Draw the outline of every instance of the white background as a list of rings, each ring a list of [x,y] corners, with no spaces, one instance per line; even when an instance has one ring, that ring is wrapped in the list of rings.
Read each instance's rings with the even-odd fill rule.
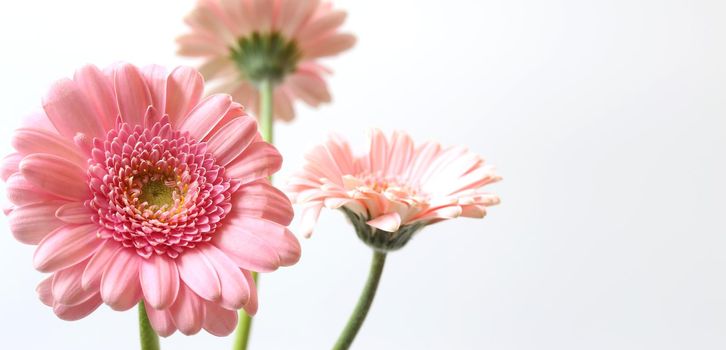
[[[726,349],[726,205],[726,147],[726,1],[621,0],[616,1],[458,0],[348,0],[335,3],[350,12],[345,27],[359,37],[356,48],[326,63],[336,71],[330,81],[335,103],[316,110],[301,107],[294,123],[278,126],[277,141],[286,161],[280,179],[302,165],[302,154],[332,131],[341,132],[362,149],[368,127],[407,130],[418,140],[435,139],[447,144],[463,143],[495,164],[506,179],[492,188],[504,198],[485,220],[461,219],[427,228],[402,251],[390,255],[375,304],[353,348],[368,349]],[[0,102],[2,153],[10,152],[9,138],[20,117],[37,107],[49,84],[87,62],[104,66],[120,59],[140,65],[194,63],[175,57],[174,37],[186,30],[180,19],[192,8],[193,1],[112,0],[4,1],[0,9]],[[255,323],[251,349],[329,349],[354,303],[367,271],[370,252],[357,239],[339,212],[324,212],[315,237],[304,241],[301,263],[262,278],[260,311]],[[136,311],[118,313],[104,307],[80,322],[63,322],[37,300],[33,289],[42,276],[31,268],[32,247],[14,241],[2,217],[0,240],[0,346],[4,349],[131,349],[137,347]],[[233,340],[202,334],[189,338],[178,334],[162,341],[165,349],[227,349]]]

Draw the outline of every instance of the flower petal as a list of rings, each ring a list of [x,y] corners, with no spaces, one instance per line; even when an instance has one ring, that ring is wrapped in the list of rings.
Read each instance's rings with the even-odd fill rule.
[[[165,309],[172,305],[177,296],[179,287],[179,275],[176,262],[166,256],[152,255],[151,257],[142,261],[140,268],[140,279],[141,285],[145,299],[149,307],[156,309]]]
[[[229,335],[234,331],[238,321],[237,312],[223,308],[213,303],[207,302],[205,304],[205,316],[203,324],[204,329],[213,335],[221,337]]]
[[[23,155],[17,153],[13,153],[4,157],[0,163],[0,178],[3,181],[8,181],[9,177],[15,173],[19,172],[19,162],[23,159]]]
[[[166,94],[165,113],[169,115],[170,121],[173,126],[177,128],[193,107],[197,105],[203,93],[204,84],[203,79],[199,72],[189,67],[178,67],[171,72],[167,79]]]
[[[147,315],[151,324],[153,329],[155,330],[157,334],[163,337],[167,337],[173,334],[176,330],[171,314],[168,310],[157,310],[147,305],[146,308]]]
[[[8,220],[11,231],[16,239],[21,242],[27,244],[38,244],[44,237],[64,224],[62,221],[55,217],[56,210],[66,202],[62,201],[49,201],[20,206],[8,215]]]
[[[114,94],[112,81],[102,73],[103,72],[93,65],[88,65],[76,71],[74,75],[74,80],[84,95],[90,100],[89,103],[94,109],[100,124],[104,131],[112,128],[116,118],[119,113]]]
[[[31,183],[20,173],[15,173],[8,178],[6,185],[6,194],[9,201],[18,206],[54,200],[59,200],[62,198],[49,194]]]
[[[234,119],[225,125],[208,140],[208,149],[214,154],[217,164],[224,166],[233,160],[249,146],[252,142],[257,133],[257,124],[254,118],[247,116]]]
[[[69,140],[62,137],[58,134],[52,133],[46,130],[33,128],[22,128],[15,131],[11,141],[12,145],[20,154],[25,155],[40,153],[54,155],[70,161],[80,167],[84,167],[87,163],[87,158],[81,155],[80,150]]]
[[[253,234],[246,227],[238,225],[234,222],[230,222],[216,233],[212,243],[222,251],[241,268],[261,272],[270,272],[276,270],[281,264],[280,257],[276,251],[263,239]]]
[[[77,133],[81,133],[95,137],[100,137],[104,135],[104,130],[94,109],[90,104],[84,93],[75,82],[69,79],[62,79],[53,85],[46,96],[43,101],[43,107],[48,117],[59,133],[69,139],[72,139]]]
[[[204,313],[205,311],[202,299],[189,289],[184,283],[180,285],[179,293],[175,302],[170,308],[169,310],[176,326],[184,335],[192,335],[197,333],[201,330],[205,316]]]
[[[89,188],[87,184],[87,176],[83,170],[77,165],[63,158],[57,156],[46,154],[35,154],[25,157],[20,164],[20,173],[32,184],[56,196],[72,200],[85,200],[90,198]]]
[[[82,284],[84,288],[89,288],[100,281],[108,263],[116,254],[121,249],[123,249],[122,245],[115,241],[106,239],[94,254],[87,265],[82,276]]]
[[[393,212],[378,217],[371,220],[366,223],[373,227],[389,232],[397,232],[401,224],[401,217],[398,212]]]
[[[121,64],[114,67],[114,88],[117,99],[118,107],[122,120],[132,126],[143,125],[143,120],[149,106],[152,105],[152,97],[141,73],[135,66],[128,64]]]
[[[112,257],[105,269],[102,276],[100,289],[102,300],[113,309],[119,311],[125,311],[135,306],[139,301],[141,297],[141,288],[139,280],[139,268],[141,259],[132,248],[119,249],[116,254]]]
[[[55,216],[60,220],[67,223],[78,224],[88,224],[93,222],[92,219],[94,212],[83,204],[82,202],[70,202],[64,204],[59,207],[55,213]]]
[[[99,291],[97,287],[84,289],[81,282],[81,277],[88,261],[86,260],[68,268],[59,271],[53,274],[52,287],[52,292],[54,300],[58,303],[63,304],[68,306],[73,305],[77,305],[87,300]]]
[[[255,281],[251,273],[246,270],[242,270],[243,274],[244,274],[248,284],[250,287],[250,296],[249,303],[245,304],[244,309],[248,315],[254,316],[258,309],[258,296]]]
[[[101,242],[96,235],[98,228],[96,224],[88,225],[68,225],[60,227],[45,237],[39,244],[33,256],[33,262],[36,269],[42,272],[53,272],[73,265],[84,260],[92,255]]]
[[[226,256],[226,254],[211,244],[205,244],[199,248],[213,266],[219,277],[221,288],[221,296],[220,303],[222,307],[232,310],[237,310],[241,308],[249,302],[250,294],[250,288],[244,275],[236,264]]]
[[[181,123],[180,130],[189,132],[192,136],[198,140],[204,139],[209,133],[225,115],[232,105],[232,98],[228,95],[219,94],[210,96],[200,102]]]
[[[89,315],[99,307],[103,303],[98,293],[78,305],[68,306],[61,304],[56,304],[52,307],[54,312],[60,319],[68,321],[73,321],[81,319]]]
[[[267,179],[261,179],[241,186],[239,190],[232,195],[232,210],[230,215],[243,215],[253,217],[260,217],[286,226],[290,224],[294,216],[294,212],[290,201],[285,194],[270,184]]]
[[[221,287],[219,278],[213,265],[199,249],[191,249],[182,253],[177,260],[177,264],[180,276],[186,285],[193,291],[201,297],[208,300],[213,301],[219,300],[221,296]]]
[[[233,161],[227,166],[227,175],[232,178],[239,180],[243,183],[247,183],[258,179],[265,178],[275,173],[281,168],[282,162],[282,157],[277,149],[272,145],[266,142],[255,142],[248,146],[246,150],[242,153]]]

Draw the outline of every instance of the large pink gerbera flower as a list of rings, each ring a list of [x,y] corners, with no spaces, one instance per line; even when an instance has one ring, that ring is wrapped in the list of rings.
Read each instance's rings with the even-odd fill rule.
[[[366,243],[379,250],[394,250],[403,246],[417,230],[427,225],[460,216],[479,218],[485,217],[487,207],[499,203],[499,197],[486,191],[485,186],[500,180],[492,166],[487,165],[482,158],[463,147],[443,147],[437,143],[427,142],[416,146],[407,134],[396,132],[388,139],[380,130],[373,130],[368,153],[358,156],[354,155],[346,141],[338,137],[331,137],[326,144],[318,146],[307,154],[304,169],[292,177],[289,184],[289,191],[295,202],[303,205],[302,222],[304,232],[309,237],[322,208],[342,209],[352,221],[360,238]]]
[[[37,287],[41,298],[63,320],[81,319],[104,303],[116,310],[126,310],[144,300],[152,327],[165,337],[179,329],[184,334],[194,334],[202,328],[217,336],[231,333],[237,323],[237,308],[255,313],[258,299],[250,271],[268,272],[297,262],[301,253],[299,243],[286,227],[293,215],[289,201],[265,179],[281,167],[281,156],[273,146],[260,140],[255,120],[227,95],[213,95],[201,100],[204,79],[194,69],[179,67],[167,74],[163,68],[152,66],[140,70],[129,64],[120,64],[103,71],[89,65],[77,71],[73,79],[62,80],[53,85],[43,102],[44,112],[34,115],[25,126],[16,131],[11,143],[18,152],[4,158],[1,169],[10,202],[9,221],[14,236],[23,243],[38,245],[33,258],[35,269],[52,274]]]
[[[331,98],[323,76],[330,72],[315,61],[322,57],[335,55],[352,47],[356,41],[353,35],[337,32],[347,16],[345,12],[332,9],[331,3],[317,0],[199,0],[197,6],[186,20],[193,31],[177,39],[180,45],[179,54],[186,56],[203,57],[207,62],[199,69],[207,79],[216,79],[218,84],[216,91],[229,93],[237,100],[258,112],[258,92],[256,88],[262,81],[269,80],[275,86],[273,104],[276,118],[290,120],[294,117],[293,100],[300,99],[312,107],[329,102]]]

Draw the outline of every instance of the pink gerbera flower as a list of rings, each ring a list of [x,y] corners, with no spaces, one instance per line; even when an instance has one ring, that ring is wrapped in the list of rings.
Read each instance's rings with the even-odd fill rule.
[[[337,32],[347,16],[344,11],[333,10],[331,3],[317,0],[199,0],[197,6],[186,20],[193,31],[177,39],[180,45],[179,54],[186,56],[201,57],[206,61],[200,69],[207,79],[215,79],[218,84],[214,91],[229,93],[237,100],[258,112],[259,97],[257,88],[264,80],[274,84],[273,104],[276,118],[290,120],[294,118],[293,100],[300,99],[313,107],[330,101],[331,97],[323,76],[330,72],[315,61],[320,58],[337,54],[352,47],[356,41],[353,35]]]
[[[127,310],[143,300],[153,328],[164,337],[178,329],[185,334],[194,334],[202,328],[217,336],[232,333],[237,321],[237,308],[253,314],[257,309],[257,295],[250,271],[268,272],[299,261],[300,244],[286,227],[293,215],[288,199],[265,179],[281,167],[281,156],[273,146],[260,140],[255,120],[227,95],[213,95],[201,100],[204,79],[192,68],[179,67],[168,73],[157,65],[141,69],[124,63],[102,71],[91,65],[78,70],[73,79],[64,79],[53,85],[43,102],[44,111],[33,116],[26,125],[15,132],[12,143],[17,152],[5,158],[0,173],[7,184],[7,193],[10,201],[9,222],[14,236],[23,243],[38,245],[33,258],[35,269],[52,274],[37,287],[41,298],[61,319],[76,320],[86,316],[104,302],[116,310]]]
[[[326,144],[318,146],[307,154],[305,167],[290,180],[289,191],[295,202],[303,205],[302,224],[306,236],[310,235],[322,208],[342,209],[353,223],[360,238],[377,250],[394,250],[402,247],[421,227],[459,216],[481,218],[486,215],[486,207],[499,204],[499,197],[486,191],[485,186],[500,180],[493,167],[486,164],[484,159],[461,146],[445,147],[431,141],[416,146],[407,134],[395,131],[391,137],[385,137],[380,130],[374,130],[371,135],[369,152],[359,156],[354,155],[346,141],[338,137],[331,137]]]

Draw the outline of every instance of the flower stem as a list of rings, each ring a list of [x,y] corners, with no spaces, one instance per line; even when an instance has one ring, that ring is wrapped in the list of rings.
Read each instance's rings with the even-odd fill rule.
[[[141,301],[138,306],[139,328],[140,342],[141,346],[141,350],[159,350],[160,348],[159,340],[158,336],[152,327],[148,318],[144,302]]]
[[[349,319],[347,324],[341,334],[332,350],[347,350],[351,345],[362,325],[372,304],[381,277],[385,262],[386,256],[386,252],[374,251],[370,268],[368,278],[354,310]]]
[[[273,144],[273,97],[274,85],[272,81],[268,80],[264,80],[258,86],[260,98],[259,105],[259,130],[264,140]],[[236,333],[236,337],[233,350],[246,350],[248,346],[252,323],[252,317],[243,310],[239,310],[239,321]],[[252,276],[255,282],[258,283],[258,274],[252,271]]]

